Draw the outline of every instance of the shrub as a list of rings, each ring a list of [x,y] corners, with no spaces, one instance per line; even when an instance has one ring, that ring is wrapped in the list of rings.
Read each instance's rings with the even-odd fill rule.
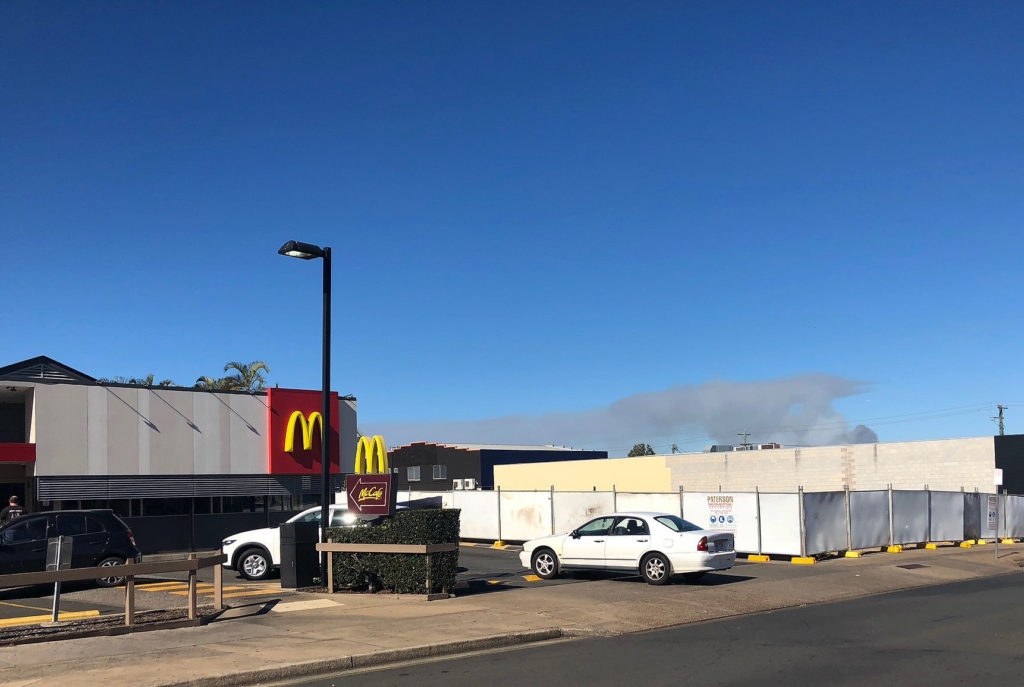
[[[434,553],[429,556],[423,554],[343,553],[334,553],[333,566],[334,582],[337,587],[372,590],[386,589],[399,593],[419,593],[451,592],[455,586],[459,551]],[[328,529],[328,538],[335,542],[371,544],[425,544],[458,543],[460,528],[459,519],[460,511],[456,509],[422,509],[396,512],[394,516],[375,525]],[[427,565],[428,557],[431,565],[430,574],[431,588],[426,590]]]

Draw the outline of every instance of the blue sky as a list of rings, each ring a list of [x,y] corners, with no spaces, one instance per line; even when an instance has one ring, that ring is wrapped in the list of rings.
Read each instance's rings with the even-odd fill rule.
[[[44,353],[96,376],[156,374],[185,384],[219,372],[225,361],[265,359],[281,386],[318,388],[320,371],[319,265],[279,257],[275,250],[289,238],[333,246],[335,257],[333,386],[358,397],[361,428],[445,424],[600,409],[627,397],[723,381],[740,385],[817,374],[860,383],[855,392],[823,397],[811,383],[809,403],[873,427],[883,441],[991,434],[995,401],[1009,403],[1008,431],[1022,429],[1020,233],[1024,202],[1024,7],[1015,3],[436,3],[14,3],[0,5],[0,226],[4,245],[0,364]],[[621,452],[636,440],[697,450],[711,438],[707,427],[682,424],[654,438],[624,425],[608,436],[560,436],[556,422],[542,439]],[[736,432],[756,420],[737,407]]]

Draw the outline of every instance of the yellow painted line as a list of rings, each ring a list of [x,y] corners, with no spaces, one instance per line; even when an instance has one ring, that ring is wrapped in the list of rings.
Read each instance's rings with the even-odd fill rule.
[[[769,562],[771,558],[767,555],[763,555],[753,554],[748,556],[747,560],[753,562]]]
[[[925,545],[925,549],[932,550],[937,550],[938,547],[937,544],[932,543],[928,543]]]
[[[285,595],[293,593],[291,591],[277,589],[279,590],[259,590],[229,593],[223,594],[223,598],[243,597],[247,596],[270,595]]]
[[[473,547],[477,546],[478,544],[470,542],[460,542],[460,546]]]
[[[526,575],[522,576],[524,580],[528,581],[529,582],[534,582],[539,581],[542,579],[536,575],[530,575]]]
[[[902,553],[903,549],[902,545],[895,545],[886,547],[886,552],[891,553]]]
[[[792,564],[803,565],[812,565],[816,563],[816,559],[809,557],[794,557],[790,560]]]
[[[8,627],[48,622],[52,620],[52,613],[46,615],[26,616],[15,618],[0,619],[0,627]],[[58,620],[72,620],[99,616],[99,610],[91,610],[87,611],[59,613]]]
[[[860,552],[856,551],[846,551],[844,555],[847,558],[857,558],[861,557],[861,556]]]
[[[140,590],[153,591],[159,591],[167,589],[183,588],[189,586],[184,582],[176,582],[170,583],[164,582],[166,583],[153,583],[138,585],[136,588]]]
[[[45,606],[41,607],[39,606],[32,606],[10,602],[0,602],[1,605],[19,608],[23,608],[33,610],[46,610]]]
[[[501,584],[501,581],[499,580],[488,580],[488,584],[496,585],[497,584]]]

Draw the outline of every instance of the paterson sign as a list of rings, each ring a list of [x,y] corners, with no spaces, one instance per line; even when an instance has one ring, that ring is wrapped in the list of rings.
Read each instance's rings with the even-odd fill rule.
[[[395,511],[392,495],[392,479],[383,438],[378,435],[371,438],[365,436],[360,438],[357,448],[355,464],[355,474],[346,476],[346,490],[348,497],[349,512],[358,516],[371,517],[390,515]]]

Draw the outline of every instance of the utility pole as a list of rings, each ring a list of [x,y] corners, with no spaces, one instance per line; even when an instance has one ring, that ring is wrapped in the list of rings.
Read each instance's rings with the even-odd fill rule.
[[[671,453],[675,455],[678,451],[678,447],[676,443],[672,443],[671,448]]]
[[[997,404],[998,416],[990,418],[992,420],[998,422],[999,432],[999,436],[1004,436],[1004,415],[1003,411],[1009,408],[1005,406],[1001,404]]]
[[[742,445],[745,447],[749,446],[747,439],[750,435],[745,429],[742,433],[738,433],[737,436],[739,436],[743,438],[743,440]]]

